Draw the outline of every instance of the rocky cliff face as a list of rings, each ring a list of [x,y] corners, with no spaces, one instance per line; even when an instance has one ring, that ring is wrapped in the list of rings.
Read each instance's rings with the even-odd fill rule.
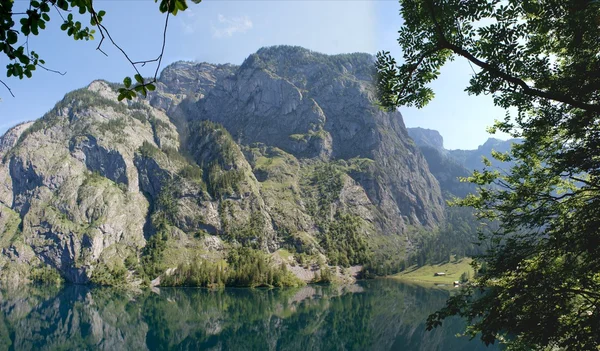
[[[463,197],[470,193],[475,192],[475,187],[473,184],[461,182],[460,178],[469,176],[470,172],[461,161],[457,160],[453,155],[451,151],[445,149],[443,143],[443,139],[439,132],[434,130],[419,128],[407,128],[408,132],[411,137],[419,148],[426,159],[431,172],[438,181],[443,194],[445,198],[450,199],[454,197]]]
[[[447,151],[444,147],[444,143],[443,138],[440,133],[436,130],[429,129],[417,127],[413,128],[407,128],[408,133],[418,146],[423,147],[427,147],[432,148],[439,151],[443,154],[447,154]]]
[[[115,85],[100,81],[70,93],[40,120],[12,128],[0,141],[0,263],[3,279],[18,280],[52,276],[57,272],[71,282],[111,284],[120,281],[136,283],[177,272],[193,262],[225,262],[225,270],[240,266],[239,260],[230,254],[241,246],[264,253],[270,262],[293,269],[318,270],[326,264],[341,266],[360,265],[391,254],[401,257],[420,242],[415,229],[436,227],[443,219],[443,204],[440,188],[418,147],[410,140],[399,113],[383,113],[374,104],[372,78],[373,57],[363,54],[327,56],[297,47],[264,48],[249,57],[241,66],[177,62],[163,70],[156,92],[145,100],[117,103]]]
[[[301,48],[273,47],[261,49],[246,60],[236,74],[220,82],[198,104],[198,113],[190,118],[206,119],[222,124],[238,142],[249,145],[259,143],[276,147],[300,159],[315,158],[325,161],[365,158],[375,161],[370,169],[371,177],[357,177],[373,204],[391,218],[384,224],[397,233],[407,224],[433,226],[441,220],[442,205],[439,201],[439,189],[417,148],[411,144],[399,112],[385,114],[375,106],[372,80],[373,68],[371,56],[364,54],[325,56]],[[369,182],[375,178],[383,178],[378,182]]]

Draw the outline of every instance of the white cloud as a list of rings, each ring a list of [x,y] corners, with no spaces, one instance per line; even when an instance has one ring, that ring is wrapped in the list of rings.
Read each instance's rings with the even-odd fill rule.
[[[196,32],[199,28],[201,22],[196,13],[192,8],[188,8],[184,13],[184,16],[177,16],[179,20],[183,30],[184,34],[192,34]]]
[[[219,38],[226,37],[230,37],[237,33],[244,33],[253,28],[253,23],[248,16],[234,17],[226,17],[219,13],[218,18],[218,24],[211,24],[211,29],[213,37]]]

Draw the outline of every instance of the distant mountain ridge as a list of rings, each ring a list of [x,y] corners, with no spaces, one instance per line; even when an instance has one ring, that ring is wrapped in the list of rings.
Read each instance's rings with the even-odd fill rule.
[[[484,144],[479,146],[476,150],[449,150],[449,154],[462,164],[469,170],[480,169],[482,168],[482,156],[488,157],[494,167],[499,167],[503,169],[508,169],[514,163],[510,162],[503,163],[496,160],[491,156],[492,150],[503,153],[510,151],[511,145],[516,143],[520,143],[522,139],[516,139],[502,140],[494,138],[489,138]]]
[[[448,196],[454,196],[463,197],[476,189],[473,185],[459,182],[458,177],[465,177],[470,175],[473,170],[479,170],[483,169],[482,157],[486,157],[492,162],[492,166],[507,169],[511,167],[513,163],[509,162],[504,163],[496,160],[491,156],[493,150],[502,153],[509,151],[512,144],[521,142],[521,139],[516,139],[502,140],[494,138],[489,138],[485,143],[474,150],[448,150],[444,148],[443,142],[443,138],[439,132],[435,130],[416,127],[417,128],[407,128],[409,135],[420,148],[428,163],[430,169],[440,184],[441,189]]]
[[[418,127],[412,128],[406,128],[410,136],[415,142],[419,147],[430,147],[434,149],[438,150],[444,153],[447,151],[444,147],[444,142],[443,138],[440,133],[436,130],[429,129]]]

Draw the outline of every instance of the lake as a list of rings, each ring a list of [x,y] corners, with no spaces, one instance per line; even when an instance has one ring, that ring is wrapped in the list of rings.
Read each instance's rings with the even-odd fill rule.
[[[424,322],[429,313],[442,306],[449,295],[448,291],[411,285],[387,279],[376,279],[342,287],[310,286],[294,289],[228,289],[216,291],[191,288],[161,288],[139,294],[108,288],[92,288],[81,286],[67,286],[63,288],[33,286],[12,290],[0,289],[0,350],[71,350],[75,349],[126,350],[402,350],[498,350],[498,347],[486,347],[478,340],[471,341],[454,336],[463,330],[463,323],[456,319],[446,321],[442,327],[430,332],[425,331]]]

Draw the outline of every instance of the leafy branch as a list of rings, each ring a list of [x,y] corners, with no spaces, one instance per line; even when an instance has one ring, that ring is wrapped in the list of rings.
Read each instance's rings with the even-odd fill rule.
[[[502,69],[497,65],[479,58],[472,52],[475,48],[468,49],[454,42],[449,36],[454,36],[460,31],[460,23],[453,18],[452,28],[447,28],[441,23],[435,10],[436,6],[441,7],[432,0],[424,0],[419,8],[422,18],[419,24],[423,26],[430,26],[428,36],[420,39],[423,43],[415,55],[412,50],[405,53],[406,64],[397,66],[395,61],[388,52],[381,52],[377,53],[378,89],[380,102],[386,107],[393,108],[398,106],[415,104],[420,107],[430,101],[432,93],[425,85],[436,79],[439,74],[439,69],[445,62],[444,57],[440,57],[441,52],[449,52],[461,56],[480,68],[489,75],[520,89],[520,91],[511,90],[516,94],[520,92],[528,96],[563,103],[587,111],[598,113],[600,109],[600,104],[581,101],[558,90],[543,90],[530,85],[525,80]],[[408,42],[411,40],[400,37],[403,41]]]
[[[148,91],[154,91],[165,50],[169,17],[187,9],[186,0],[160,0],[159,11],[166,14],[164,24],[161,50],[158,56],[154,59],[139,61],[133,61],[127,53],[113,38],[108,28],[102,23],[106,12],[102,10],[98,11],[94,8],[93,0],[31,0],[26,11],[22,12],[13,12],[14,1],[8,0],[0,0],[0,50],[9,60],[7,67],[7,77],[30,78],[37,67],[55,73],[62,75],[66,73],[44,67],[45,63],[35,51],[29,51],[29,35],[39,35],[40,31],[46,29],[47,22],[51,19],[50,14],[51,8],[55,9],[63,22],[59,28],[75,40],[94,40],[95,28],[100,32],[101,39],[96,49],[107,56],[102,46],[105,40],[109,41],[114,47],[118,49],[132,66],[135,72],[134,78],[126,77],[123,82],[126,87],[119,89],[119,100],[126,99],[131,99],[138,95],[147,96]],[[157,64],[153,77],[146,80],[141,74],[138,68],[156,62]],[[89,14],[90,27],[83,25],[81,21],[75,19],[73,11],[77,11],[81,15]],[[20,30],[15,29],[16,25],[13,18],[20,17]],[[25,36],[25,44],[17,45],[20,35]],[[0,81],[14,98],[13,93],[6,82]],[[190,0],[197,4],[202,0]]]

